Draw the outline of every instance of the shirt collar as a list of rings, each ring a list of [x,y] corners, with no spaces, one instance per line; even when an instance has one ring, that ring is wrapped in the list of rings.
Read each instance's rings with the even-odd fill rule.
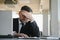
[[[20,19],[18,19],[20,25],[22,23]],[[24,25],[26,24],[25,22]]]
[[[21,23],[20,19],[18,19],[19,23]]]

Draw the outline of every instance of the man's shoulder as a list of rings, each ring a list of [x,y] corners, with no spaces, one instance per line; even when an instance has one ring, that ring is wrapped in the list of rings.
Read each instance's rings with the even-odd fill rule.
[[[13,20],[18,20],[20,18],[13,18]]]
[[[13,22],[18,22],[18,19],[20,18],[13,18]]]

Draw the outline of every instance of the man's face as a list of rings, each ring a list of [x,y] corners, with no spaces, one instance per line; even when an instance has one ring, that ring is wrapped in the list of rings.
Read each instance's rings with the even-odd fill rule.
[[[28,16],[26,15],[30,13],[28,12],[23,10],[19,12],[19,17],[21,21],[25,22],[29,19],[25,16]]]

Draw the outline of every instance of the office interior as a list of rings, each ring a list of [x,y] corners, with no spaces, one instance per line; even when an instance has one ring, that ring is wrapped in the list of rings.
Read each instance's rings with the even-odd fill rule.
[[[42,32],[41,35],[42,36],[47,36],[60,37],[60,10],[59,12],[60,8],[59,9],[60,5],[60,0],[0,0],[0,11],[6,11],[7,13],[7,10],[10,10],[12,14],[12,18],[18,18],[18,14],[20,10],[21,7],[25,5],[26,5],[32,8],[33,12],[33,16],[35,20],[37,23],[37,24],[39,27],[40,32]]]

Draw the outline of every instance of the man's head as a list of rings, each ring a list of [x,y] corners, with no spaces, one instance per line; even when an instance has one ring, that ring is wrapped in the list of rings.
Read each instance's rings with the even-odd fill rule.
[[[24,6],[20,9],[23,10],[24,10],[28,12],[32,12],[32,9],[31,8],[27,6]]]
[[[21,21],[29,21],[26,19],[29,19],[29,17],[31,14],[32,13],[32,9],[31,8],[27,6],[23,6],[21,9],[21,11],[19,13],[19,17]]]

